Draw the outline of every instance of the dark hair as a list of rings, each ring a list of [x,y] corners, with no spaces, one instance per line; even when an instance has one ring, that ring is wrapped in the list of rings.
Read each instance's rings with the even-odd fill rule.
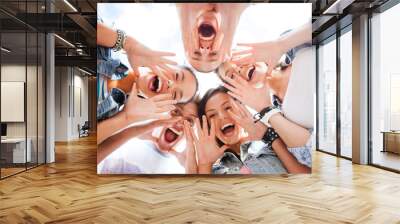
[[[229,90],[222,86],[219,86],[219,87],[211,89],[208,90],[204,95],[200,101],[198,105],[198,114],[200,120],[204,114],[205,116],[205,108],[206,104],[211,97],[218,93],[227,93],[228,91]]]
[[[198,115],[200,120],[201,120],[203,115],[205,115],[205,108],[206,104],[211,97],[218,93],[227,93],[228,91],[229,90],[222,86],[219,86],[219,87],[211,89],[208,90],[205,94],[201,100],[198,105]],[[216,139],[218,146],[223,146],[224,144],[217,136]],[[237,156],[239,156],[233,150],[229,149],[228,148],[227,152],[231,152]],[[199,123],[202,125],[202,122]],[[210,123],[209,126],[210,128]]]
[[[184,104],[192,101],[197,95],[197,94],[199,87],[199,83],[197,78],[194,72],[190,67],[182,65],[179,65],[178,67],[185,70],[189,71],[193,76],[195,80],[195,91],[192,97],[188,100],[184,102],[181,102]]]

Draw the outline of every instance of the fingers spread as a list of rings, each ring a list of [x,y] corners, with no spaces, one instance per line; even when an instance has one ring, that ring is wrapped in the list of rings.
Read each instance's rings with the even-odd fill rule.
[[[160,61],[166,64],[175,65],[177,65],[177,62],[170,60],[166,58],[160,58]]]
[[[156,119],[161,120],[170,119],[171,117],[170,113],[155,113],[157,114],[153,114],[150,118],[152,119]]]
[[[165,106],[157,107],[155,111],[157,113],[162,113],[169,112],[175,109],[176,109],[176,107],[172,105],[167,105]]]
[[[193,142],[193,136],[191,130],[190,130],[191,128],[188,121],[184,120],[184,130],[187,142],[187,144],[192,144]]]
[[[222,152],[224,152],[228,149],[230,148],[226,145],[224,145],[222,146],[218,149]]]
[[[253,56],[251,55],[244,55],[246,56],[238,57],[233,57],[231,61],[237,65],[250,64],[254,64],[256,62]]]
[[[205,115],[203,115],[202,118],[202,125],[203,129],[201,130],[203,130],[203,134],[207,136],[209,135],[209,131],[207,119]]]
[[[167,93],[165,94],[160,94],[155,96],[151,98],[150,99],[154,102],[169,100],[172,100],[173,99],[171,94]]]
[[[177,100],[158,100],[160,101],[156,101],[155,104],[157,107],[167,106],[169,105],[173,105],[177,104]]]
[[[241,91],[238,89],[228,84],[224,83],[223,86],[230,91],[238,95],[241,95]]]
[[[215,124],[215,123],[214,119],[211,120],[210,131],[210,137],[215,138],[215,136],[216,130],[214,129],[216,129]]]
[[[242,102],[243,102],[243,98],[239,95],[230,91],[228,91],[228,94],[235,98],[236,99]]]
[[[241,46],[249,47],[253,47],[257,46],[257,43],[239,43],[236,45]]]
[[[152,51],[152,55],[155,56],[175,56],[176,54],[172,52],[157,51]]]
[[[228,114],[232,117],[231,118],[240,124],[241,124],[241,118],[232,110],[228,110]]]
[[[198,118],[196,118],[195,121],[195,125],[198,135],[199,138],[203,136],[203,135],[200,123],[200,119]]]
[[[232,52],[232,57],[236,57],[245,55],[250,54],[253,52],[253,49],[248,49],[246,50],[237,50]]]

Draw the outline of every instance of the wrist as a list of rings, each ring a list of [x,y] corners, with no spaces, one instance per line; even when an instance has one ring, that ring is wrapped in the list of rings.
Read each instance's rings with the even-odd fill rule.
[[[272,106],[272,105],[271,101],[267,101],[261,104],[258,104],[256,108],[253,108],[258,112],[259,112],[265,108]]]
[[[137,41],[133,38],[129,36],[128,36],[125,41],[123,45],[123,50],[124,48],[125,52],[129,52],[133,50],[131,49],[134,49],[134,47],[137,43]]]
[[[286,52],[292,48],[289,45],[288,40],[285,36],[286,35],[279,37],[276,41],[276,46],[278,46],[279,50],[279,51],[281,54],[282,55]]]
[[[204,163],[206,164],[198,164],[198,173],[201,174],[210,174],[211,172],[212,164],[208,163]]]

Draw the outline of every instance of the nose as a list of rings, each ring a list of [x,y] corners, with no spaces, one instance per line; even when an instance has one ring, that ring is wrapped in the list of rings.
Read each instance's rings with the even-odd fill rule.
[[[212,41],[208,41],[202,40],[200,42],[200,52],[204,55],[208,55],[212,49],[211,50],[212,46]]]

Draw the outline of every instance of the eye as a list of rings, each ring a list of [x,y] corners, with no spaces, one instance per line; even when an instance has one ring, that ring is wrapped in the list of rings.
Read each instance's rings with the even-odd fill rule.
[[[200,51],[194,51],[194,55],[197,56],[199,56],[200,58],[201,54]]]
[[[177,82],[179,75],[178,73],[175,73],[175,79]]]
[[[173,116],[177,116],[181,114],[180,113],[178,109],[174,109],[176,110],[171,111],[171,115]]]
[[[226,112],[227,111],[232,109],[232,107],[230,106],[226,106],[228,107],[225,107]]]
[[[211,52],[210,51],[209,56],[216,56],[217,54],[217,52],[215,51]]]
[[[187,119],[192,126],[194,123],[194,119],[192,118],[187,118]]]
[[[208,118],[212,118],[215,117],[215,114],[210,114],[209,113]]]

